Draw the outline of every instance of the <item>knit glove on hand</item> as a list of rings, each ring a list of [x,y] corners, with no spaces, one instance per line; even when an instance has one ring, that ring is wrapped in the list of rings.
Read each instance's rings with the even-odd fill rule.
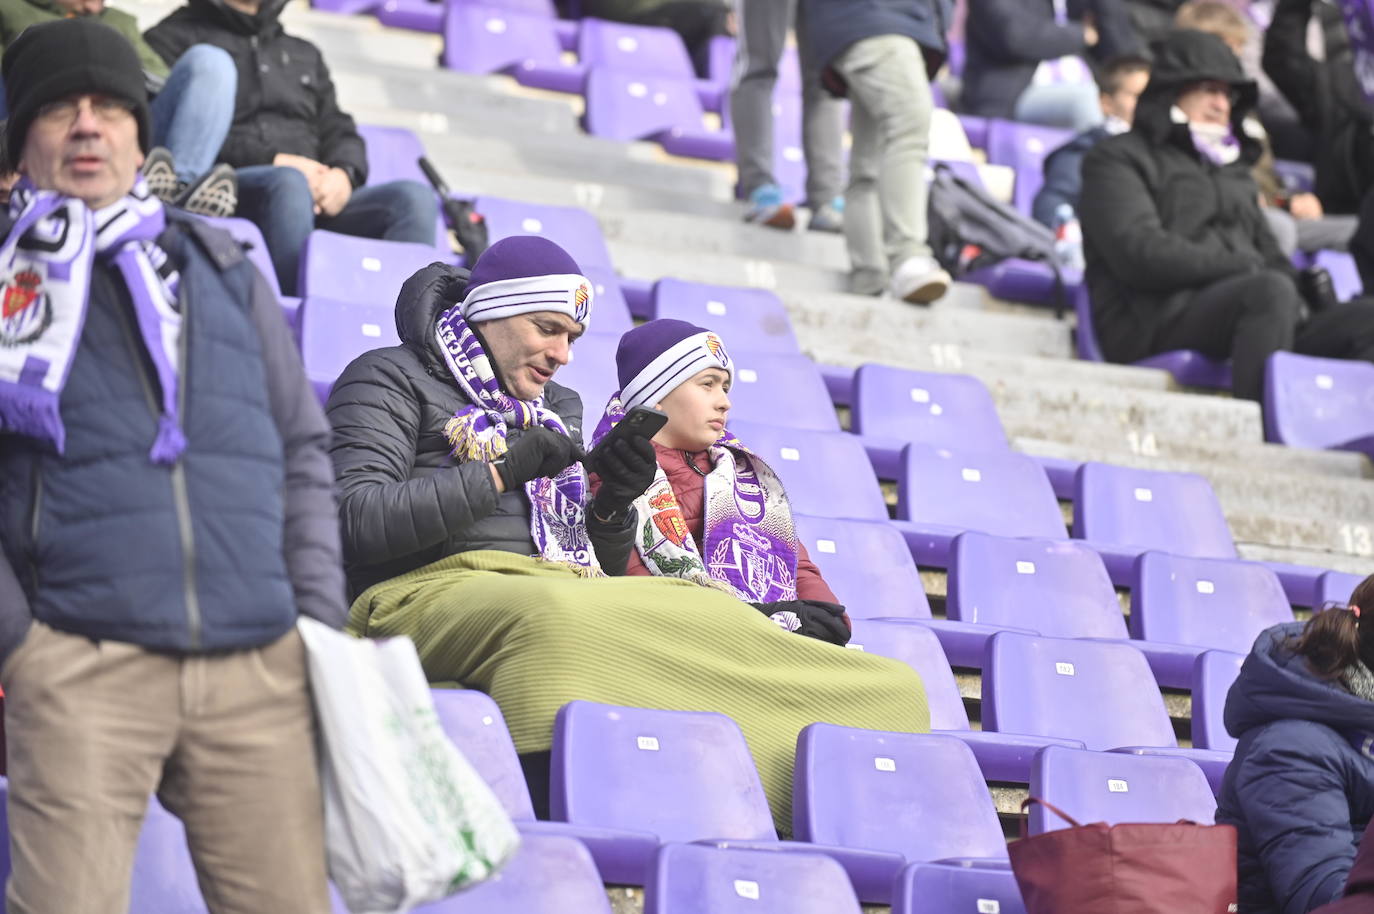
[[[503,460],[495,464],[506,491],[512,491],[536,478],[553,477],[583,456],[582,448],[569,437],[546,427],[538,426],[528,429],[510,446]]]
[[[798,600],[750,604],[786,630],[841,646],[850,640],[850,631],[844,620],[844,607],[838,604],[817,600]]]
[[[597,516],[605,518],[617,516],[628,509],[632,502],[642,494],[654,480],[657,469],[657,460],[653,445],[649,439],[636,436],[611,442],[595,469],[600,477],[601,485],[593,501],[592,510]]]

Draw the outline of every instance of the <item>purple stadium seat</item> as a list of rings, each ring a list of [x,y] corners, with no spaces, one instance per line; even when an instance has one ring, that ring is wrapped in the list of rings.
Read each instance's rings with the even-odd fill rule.
[[[890,903],[894,878],[907,863],[962,858],[1006,862],[1006,843],[985,783],[971,750],[959,740],[945,735],[891,733],[816,723],[803,729],[798,739],[794,787],[793,828],[796,839],[849,850],[845,853],[830,852],[845,867],[861,899],[868,903]]]
[[[1152,549],[1185,556],[1236,559],[1235,545],[1220,506],[1208,480],[1198,474],[1138,469],[1091,462],[1081,465],[1075,483],[1073,536],[1087,541],[1101,555],[1114,583],[1126,584],[1137,556]]]
[[[1048,155],[1073,137],[1074,131],[993,118],[987,125],[986,147],[989,163],[1012,167],[1016,173],[1013,197],[1014,206],[1024,214],[1029,214],[1034,197],[1044,182],[1043,165]]]
[[[972,730],[957,683],[936,632],[943,626],[960,624],[931,620],[852,619],[853,634],[847,647],[895,659],[915,669],[921,676],[929,709],[932,732],[956,737],[970,747],[986,780],[1024,783],[1028,780],[1030,764],[1036,752],[1048,744],[1081,748],[1083,744],[1077,740]]]
[[[993,912],[1000,914],[1026,914],[1019,887],[1012,872],[1008,870],[964,864],[938,863],[915,863],[907,866],[898,875],[893,896],[891,914],[924,914],[928,912],[968,912],[974,914]]]
[[[737,45],[733,36],[717,35],[712,38],[709,45],[707,67],[708,77],[711,81],[728,88],[732,81],[736,55]]]
[[[1140,366],[1168,371],[1180,385],[1213,389],[1231,389],[1231,367],[1229,361],[1217,361],[1192,350],[1176,350],[1149,357],[1134,364]],[[1078,357],[1083,360],[1101,362],[1106,360],[1098,343],[1093,326],[1090,298],[1086,285],[1080,285],[1071,290],[1076,317],[1075,344]]]
[[[584,419],[583,435],[585,442],[590,443],[591,437],[610,398],[619,388],[615,363],[615,355],[620,335],[601,333],[594,314],[592,331],[578,339],[572,346],[572,359],[569,364],[558,369],[553,379],[555,383],[577,392],[582,399]]]
[[[1291,607],[1276,574],[1262,564],[1229,560],[1193,558],[1153,551],[1142,554],[1135,564],[1130,622],[1131,636],[1146,642],[1136,645],[1145,653],[1158,683],[1165,687],[1190,688],[1196,657],[1210,648],[1247,654],[1260,633],[1275,624],[1294,621]]]
[[[1287,352],[1275,352],[1268,360],[1265,379],[1264,418],[1266,440],[1303,448],[1353,450],[1374,456],[1374,365],[1361,361],[1318,358]]]
[[[563,49],[556,21],[547,16],[461,0],[447,0],[443,29],[444,41],[441,62],[445,68],[468,73],[508,73],[525,85],[571,93],[581,92],[586,78],[585,67],[562,60]]]
[[[686,844],[666,844],[660,848],[644,892],[644,914],[783,914],[860,914],[860,906],[843,868],[833,860],[820,854],[780,853],[750,849],[721,848]]]
[[[733,135],[728,131],[707,130],[703,122],[704,113],[693,79],[627,73],[604,67],[595,67],[588,74],[585,91],[586,108],[585,125],[590,134],[619,141],[652,140],[660,143],[667,152],[678,155],[717,160],[731,160],[734,155]]]
[[[1311,163],[1291,160],[1275,159],[1273,163],[1274,170],[1285,188],[1293,192],[1311,192],[1315,183],[1315,169]]]
[[[796,429],[732,420],[729,427],[747,446],[766,460],[783,481],[794,513],[825,517],[841,517],[887,521],[888,515],[882,492],[857,438],[847,433]]]
[[[634,322],[617,277],[614,272],[601,266],[582,267],[583,274],[592,281],[595,295],[591,320],[591,326],[598,334],[611,335],[619,335],[633,328]]]
[[[1326,250],[1318,251],[1313,260],[1314,265],[1325,268],[1330,274],[1338,299],[1343,302],[1362,294],[1363,284],[1353,258],[1349,253]]]
[[[588,17],[583,20],[578,43],[578,59],[588,67],[602,67],[643,75],[658,75],[691,79],[695,77],[693,65],[679,33],[665,27],[629,24]]]
[[[562,914],[575,911],[579,914],[611,914],[612,909],[604,886],[588,851],[580,842],[569,837],[522,833],[520,848],[511,860],[489,880],[442,900],[414,908],[413,914]]]
[[[959,113],[958,117],[971,146],[976,149],[982,149],[986,150],[988,142],[988,136],[990,124],[989,119],[979,116]]]
[[[1081,823],[1171,823],[1184,819],[1207,825],[1214,823],[1216,802],[1206,777],[1196,763],[1184,758],[1166,758],[1050,747],[1038,754],[1031,771],[1030,796],[1047,800]],[[1063,819],[1035,803],[1029,810],[1028,834],[1034,835],[1070,827]]]
[[[442,33],[445,14],[445,4],[436,0],[384,0],[379,7],[374,8],[374,14],[380,23],[390,27],[401,28],[430,33]]]
[[[375,8],[380,0],[312,0],[311,6],[317,10],[345,15],[353,15],[368,12]]]
[[[973,376],[915,371],[871,363],[860,366],[854,375],[851,406],[852,431],[861,436],[876,473],[883,479],[899,479],[902,449],[908,442],[973,451],[1005,451],[1009,445],[987,386]]]
[[[720,334],[730,348],[747,348],[754,352],[800,353],[800,349],[786,308],[776,294],[768,290],[756,288],[710,285],[663,277],[653,285],[650,319],[667,318],[683,320],[711,329]]]
[[[263,276],[280,303],[286,321],[295,336],[299,337],[301,299],[282,295],[278,279],[263,237],[257,225],[247,219],[237,218],[219,218],[203,217],[207,222],[228,232],[243,248],[247,257]]]
[[[586,210],[576,207],[541,204],[495,197],[479,197],[474,202],[475,209],[485,217],[491,242],[515,235],[539,235],[553,241],[563,248],[583,270],[602,270],[604,275],[614,275],[614,265],[596,217]]]
[[[918,564],[946,568],[950,543],[963,530],[977,530],[1001,536],[1063,538],[1065,530],[1058,503],[1041,467],[1034,459],[1018,453],[986,451],[957,452],[913,443],[903,451],[902,472],[898,480],[897,517]]]
[[[734,365],[729,395],[732,405],[730,416],[744,422],[773,423],[787,427],[839,433],[840,426],[817,365],[802,354],[754,352],[739,344],[728,347]]]
[[[436,246],[353,236],[316,229],[309,234],[300,259],[298,286],[302,298],[327,298],[344,301],[358,301],[393,308],[401,285],[420,268],[444,259],[443,254]]]
[[[373,349],[399,345],[400,341],[395,328],[394,307],[389,304],[371,304],[312,297],[305,300],[301,308],[301,351],[305,372],[322,404],[326,401],[333,384],[343,370],[358,356]]]
[[[412,180],[428,185],[427,180],[418,165],[418,160],[425,155],[423,144],[414,132],[406,128],[370,125],[358,125],[358,131],[366,145],[368,169],[367,185],[375,185],[397,180]],[[428,6],[442,7],[427,0],[418,0]]]
[[[851,619],[906,618],[930,620],[931,613],[919,572],[900,532],[885,521],[828,518],[794,515],[798,534],[812,561],[817,565],[836,596],[846,607]],[[875,574],[873,569],[881,569],[881,574]]]
[[[1188,757],[1202,766],[1215,793],[1219,786],[1231,753],[1197,749],[1180,749],[1156,683],[1144,655],[1129,644],[1077,639],[1050,639],[1002,631],[990,638],[983,667],[982,725],[985,730],[1080,739],[1088,749]]]
[[[1343,606],[1347,605],[1356,586],[1364,580],[1364,576],[1336,571],[1327,571],[1319,577],[1316,590],[1316,597],[1312,605],[1314,609],[1321,609],[1330,604]]]
[[[1214,650],[1204,652],[1197,657],[1193,668],[1191,726],[1191,738],[1195,747],[1209,750],[1233,751],[1238,740],[1227,732],[1224,723],[1224,709],[1228,692],[1238,675],[1246,655]]]

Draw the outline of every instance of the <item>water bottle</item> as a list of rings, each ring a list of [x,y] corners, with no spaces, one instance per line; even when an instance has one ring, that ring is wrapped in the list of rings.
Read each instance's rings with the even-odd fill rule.
[[[1055,248],[1056,256],[1062,268],[1081,273],[1085,266],[1081,226],[1071,205],[1067,203],[1062,203],[1056,208],[1054,222]]]

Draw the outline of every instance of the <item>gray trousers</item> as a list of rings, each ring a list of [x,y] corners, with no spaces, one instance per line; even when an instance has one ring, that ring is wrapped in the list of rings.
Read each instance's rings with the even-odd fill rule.
[[[1277,207],[1264,207],[1263,212],[1280,250],[1289,257],[1297,250],[1310,253],[1325,249],[1339,251],[1348,251],[1350,240],[1358,224],[1358,216],[1344,214],[1328,215],[1312,220],[1298,220],[1285,210]]]
[[[801,16],[798,0],[737,0],[737,49],[730,100],[741,196],[747,197],[759,187],[776,182],[774,174],[773,94],[778,75],[778,67],[794,15]],[[819,66],[810,56],[804,42],[799,43],[803,90],[802,145],[807,165],[806,200],[812,208],[832,201],[842,190],[842,103],[825,92],[820,85]]]
[[[849,86],[852,141],[849,184],[845,196],[845,235],[851,263],[851,291],[872,295],[885,288],[890,270],[911,257],[931,255],[927,240],[927,195],[926,170],[933,105],[933,98],[919,46],[913,39],[898,35],[883,35],[862,40],[848,47],[834,64]]]

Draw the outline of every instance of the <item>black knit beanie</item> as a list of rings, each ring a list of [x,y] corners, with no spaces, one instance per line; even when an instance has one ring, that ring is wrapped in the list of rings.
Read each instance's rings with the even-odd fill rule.
[[[146,153],[150,146],[150,114],[142,67],[132,44],[121,33],[93,18],[83,17],[38,23],[25,29],[5,50],[0,65],[9,113],[5,139],[10,160],[17,163],[22,156],[28,128],[42,106],[75,94],[97,93],[133,102],[141,149]]]

